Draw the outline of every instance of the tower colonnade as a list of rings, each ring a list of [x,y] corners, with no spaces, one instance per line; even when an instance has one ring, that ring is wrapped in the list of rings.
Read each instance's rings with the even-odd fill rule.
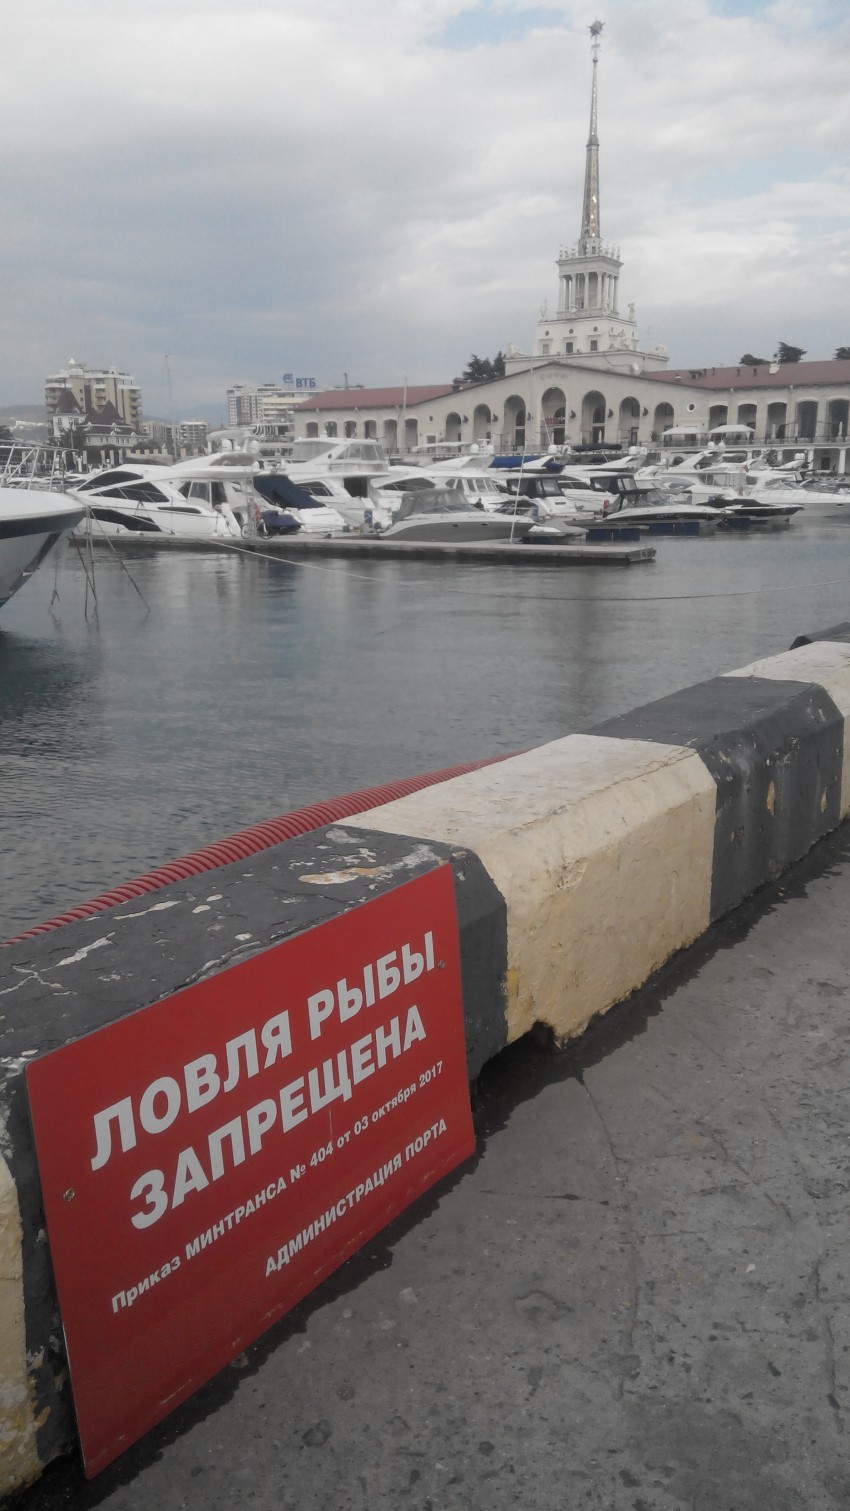
[[[558,316],[578,313],[584,311],[618,314],[619,273],[601,268],[580,271],[564,270],[577,255],[573,252],[561,252],[560,262]],[[613,262],[617,260],[617,252],[607,248],[599,253]]]

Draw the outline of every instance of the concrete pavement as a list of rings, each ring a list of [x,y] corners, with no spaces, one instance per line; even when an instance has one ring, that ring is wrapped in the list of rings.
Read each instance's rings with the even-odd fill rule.
[[[850,831],[846,824],[782,879],[721,923],[560,1056],[548,1056],[525,1039],[484,1068],[477,1095],[478,1156],[410,1210],[236,1363],[88,1486],[73,1459],[53,1464],[34,1488],[10,1504],[31,1511],[107,1506],[112,1511],[217,1511],[245,1505],[289,1511],[506,1511],[510,1507],[560,1511],[845,1511],[850,1501],[847,1425],[850,1378],[850,1154],[846,1138],[850,1116]]]

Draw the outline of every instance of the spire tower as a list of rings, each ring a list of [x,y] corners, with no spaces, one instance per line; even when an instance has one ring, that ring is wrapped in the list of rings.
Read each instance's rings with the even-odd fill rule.
[[[640,370],[663,365],[668,358],[660,347],[649,353],[639,351],[634,306],[629,304],[627,314],[621,314],[618,306],[619,278],[622,265],[618,247],[604,244],[601,237],[598,112],[598,70],[603,22],[597,19],[589,26],[592,66],[589,134],[587,139],[580,235],[575,245],[562,247],[558,259],[558,308],[550,314],[546,300],[541,307],[532,355],[612,369]]]
[[[592,84],[589,134],[586,151],[586,160],[580,245],[583,251],[589,241],[598,242],[600,235],[598,106],[597,71],[602,28],[604,23],[597,20],[588,28],[591,34]]]

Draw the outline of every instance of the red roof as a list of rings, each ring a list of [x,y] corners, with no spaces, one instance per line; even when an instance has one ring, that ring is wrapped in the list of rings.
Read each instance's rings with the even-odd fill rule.
[[[299,413],[310,410],[388,408],[401,408],[405,401],[405,389],[401,387],[381,388],[351,388],[340,390],[333,390],[313,396],[299,405]],[[411,406],[450,395],[458,390],[451,383],[442,385],[408,386],[406,390],[406,403]]]
[[[850,387],[850,361],[844,360],[826,361],[732,366],[651,371],[641,374],[644,378],[662,383],[681,383],[694,387],[709,389],[780,388],[837,384],[843,387]]]

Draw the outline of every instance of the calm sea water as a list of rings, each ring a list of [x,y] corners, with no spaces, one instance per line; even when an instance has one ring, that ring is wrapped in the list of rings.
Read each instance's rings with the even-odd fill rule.
[[[238,829],[305,803],[375,783],[533,745],[577,730],[672,690],[787,648],[798,633],[850,619],[850,526],[840,522],[770,534],[659,541],[657,561],[650,567],[566,568],[392,562],[287,562],[141,548],[126,563],[149,606],[147,610],[115,554],[96,557],[97,614],[85,613],[85,579],[76,555],[66,548],[0,614],[0,939],[145,870]]]

